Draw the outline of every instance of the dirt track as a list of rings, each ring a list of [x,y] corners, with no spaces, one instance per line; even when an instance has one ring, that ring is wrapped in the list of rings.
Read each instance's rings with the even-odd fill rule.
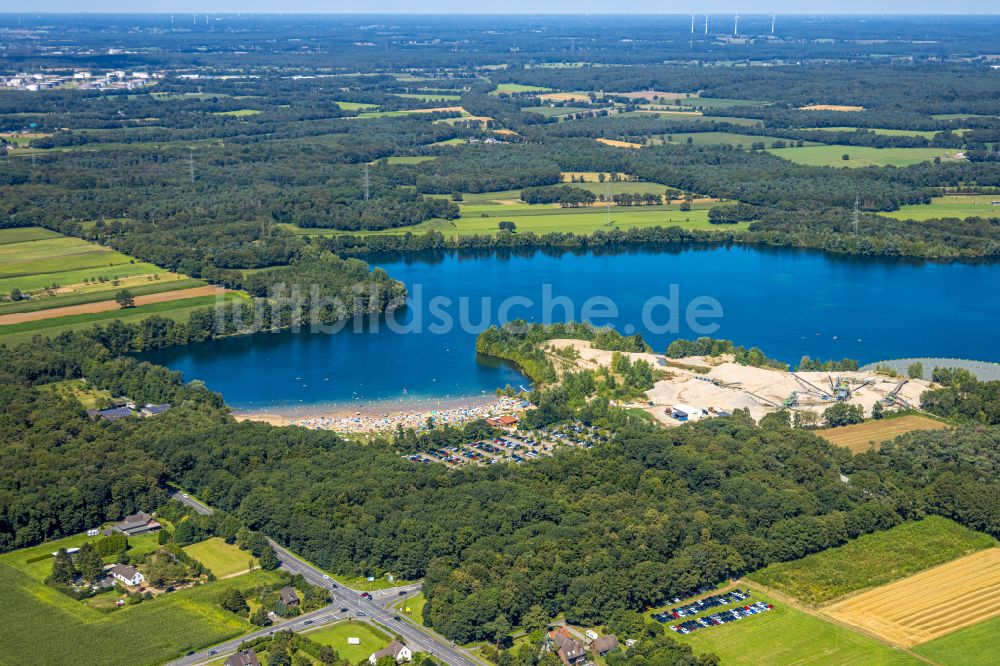
[[[8,325],[74,315],[86,314],[119,309],[118,303],[112,299],[90,303],[49,309],[38,311],[0,315],[0,325]],[[135,297],[135,305],[139,306],[204,296],[221,295],[225,290],[220,287],[212,286],[205,286],[159,293]]]
[[[911,647],[1000,615],[1000,548],[990,548],[857,595],[824,608],[822,612],[837,620],[862,628],[900,646]]]

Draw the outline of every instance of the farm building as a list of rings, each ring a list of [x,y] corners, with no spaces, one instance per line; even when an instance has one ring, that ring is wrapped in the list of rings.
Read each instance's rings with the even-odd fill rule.
[[[146,533],[160,529],[161,525],[149,514],[141,511],[127,517],[106,531],[105,529],[105,535],[109,534],[113,531],[121,532],[127,536],[131,536]]]

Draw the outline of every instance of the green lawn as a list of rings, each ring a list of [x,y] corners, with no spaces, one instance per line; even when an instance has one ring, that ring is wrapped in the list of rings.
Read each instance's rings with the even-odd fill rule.
[[[1000,205],[992,205],[996,201],[1000,202],[1000,195],[975,195],[971,196],[947,195],[940,197],[935,197],[930,204],[902,205],[899,210],[881,214],[892,218],[916,220],[921,221],[936,218],[948,217],[965,218],[974,216],[1000,218]]]
[[[1000,666],[1000,651],[996,649],[997,639],[1000,634],[1000,616],[963,629],[912,648],[915,653],[933,660],[945,666]]]
[[[865,535],[842,546],[813,554],[798,560],[774,564],[750,574],[747,578],[791,595],[808,604],[819,604],[866,588],[880,586],[973,552],[996,545],[997,541],[991,536],[973,531],[945,518],[930,516],[922,520],[903,524],[886,531]]]
[[[938,148],[879,148],[833,145],[814,146],[767,149],[773,154],[799,164],[814,166],[846,167],[853,168],[872,166],[893,166],[902,167],[932,160],[937,157],[948,161],[956,151],[952,149]],[[841,158],[846,154],[850,156],[849,161]]]
[[[274,572],[257,572],[236,578],[219,581],[161,596],[149,601],[110,612],[102,612],[46,586],[18,564],[25,558],[25,550],[0,556],[0,601],[4,609],[4,621],[0,627],[0,664],[49,664],[66,663],[67,654],[73,654],[72,663],[80,665],[123,666],[160,664],[191,650],[206,647],[239,635],[252,629],[248,622],[221,609],[217,603],[219,592],[230,587],[245,589],[256,585],[277,583],[278,577]],[[46,544],[43,549],[54,549],[53,544]],[[123,637],[139,637],[135,640],[123,640]]]
[[[763,600],[774,603],[775,609],[725,625],[704,628],[682,637],[670,632],[679,641],[690,644],[697,654],[713,653],[719,656],[723,665],[769,665],[827,664],[841,666],[862,666],[920,664],[918,660],[871,638],[801,611],[756,592],[751,587],[751,601]]]
[[[393,606],[397,613],[408,616],[419,624],[423,624],[423,610],[426,603],[426,597],[420,592],[412,597],[411,597],[398,602]]]
[[[184,547],[186,553],[206,566],[216,577],[221,578],[247,571],[253,558],[248,552],[239,549],[236,545],[228,544],[220,537],[213,537],[204,541]]]
[[[369,656],[389,643],[391,639],[381,630],[367,623],[352,621],[338,623],[312,631],[305,634],[308,638],[322,645],[328,645],[335,649],[342,658],[354,663],[367,660]],[[348,643],[348,637],[355,637],[360,639],[360,643],[355,646]]]

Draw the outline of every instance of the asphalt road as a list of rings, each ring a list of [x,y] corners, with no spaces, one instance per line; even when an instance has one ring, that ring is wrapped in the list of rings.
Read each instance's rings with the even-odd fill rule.
[[[376,621],[403,638],[411,650],[424,652],[433,655],[435,659],[451,666],[483,666],[463,649],[432,633],[402,616],[397,621],[391,605],[399,600],[417,593],[420,589],[420,583],[394,587],[371,592],[372,600],[361,596],[361,592],[339,585],[321,571],[269,538],[270,544],[281,562],[281,568],[302,575],[309,583],[328,589],[333,602],[324,608],[307,613],[274,627],[264,628],[171,662],[170,666],[193,666],[218,659],[235,651],[242,642],[270,634],[279,630],[291,630],[302,631],[349,619],[366,622]],[[171,496],[204,516],[214,512],[210,507],[178,491]]]

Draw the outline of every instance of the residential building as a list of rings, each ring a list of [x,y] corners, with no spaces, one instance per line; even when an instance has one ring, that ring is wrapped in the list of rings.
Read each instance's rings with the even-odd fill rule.
[[[369,663],[374,666],[378,660],[384,657],[392,657],[396,660],[397,664],[408,662],[412,659],[412,652],[408,647],[394,639],[388,646],[372,654],[369,659]]]
[[[116,564],[109,569],[109,574],[116,579],[130,586],[137,586],[143,583],[145,579],[142,573],[134,567],[130,565]]]
[[[612,634],[611,635],[603,636],[593,640],[589,647],[590,651],[594,654],[602,657],[613,650],[619,648],[620,645],[616,635]]]
[[[554,650],[561,660],[567,666],[571,666],[575,664],[581,663],[586,660],[586,651],[584,645],[579,641],[575,639],[565,627],[560,627],[548,633],[550,649]]]
[[[224,666],[260,666],[260,662],[256,654],[252,649],[241,651],[232,655],[224,662]]]
[[[287,607],[290,608],[299,606],[300,600],[294,587],[290,586],[286,586],[281,589],[279,594],[281,602]]]

